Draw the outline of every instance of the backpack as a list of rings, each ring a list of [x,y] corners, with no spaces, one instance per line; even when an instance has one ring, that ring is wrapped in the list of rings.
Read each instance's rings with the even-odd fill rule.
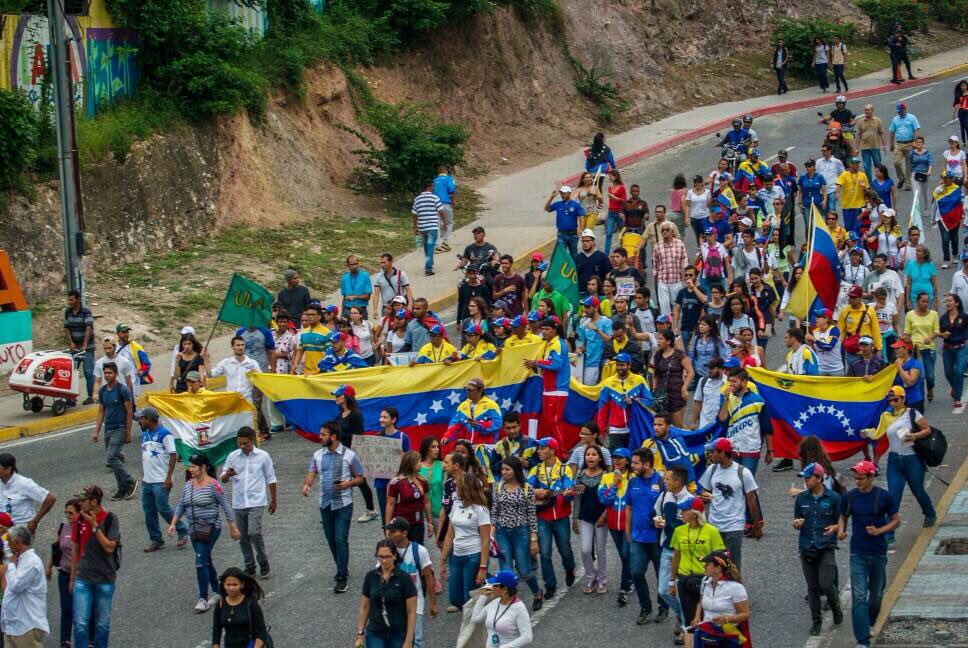
[[[707,254],[703,260],[703,270],[707,279],[714,280],[722,279],[724,275],[723,266],[723,259],[719,249],[719,244],[708,248]]]
[[[948,444],[944,434],[937,428],[930,426],[930,434],[926,437],[917,439],[914,443],[914,450],[917,456],[929,467],[937,467],[942,463],[947,450]],[[912,432],[915,430],[915,424],[916,412],[912,407],[908,409]]]
[[[604,146],[597,152],[590,148],[587,158],[589,166],[594,167],[607,162],[608,146]]]
[[[116,571],[120,569],[122,561],[122,545],[119,533],[119,537],[112,555],[115,569]],[[106,524],[111,519],[111,524],[115,525],[119,524],[119,520],[115,514],[109,512],[105,520]]]

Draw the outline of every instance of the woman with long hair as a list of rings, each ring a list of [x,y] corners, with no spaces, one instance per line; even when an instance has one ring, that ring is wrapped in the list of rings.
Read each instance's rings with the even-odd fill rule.
[[[460,346],[463,347],[466,343],[466,329],[472,325],[479,325],[483,331],[485,341],[490,339],[488,334],[489,328],[487,316],[488,310],[488,305],[482,297],[476,296],[470,299],[467,306],[468,316],[461,321],[460,330],[461,331]]]
[[[960,136],[962,145],[968,145],[968,79],[963,79],[956,84],[954,91],[953,113],[953,119],[957,119],[959,123]],[[968,174],[962,177],[968,178]]]
[[[933,170],[933,155],[925,146],[925,139],[919,136],[913,140],[913,147],[909,154],[910,166],[914,189],[918,194],[918,198],[922,214],[928,214],[930,203],[931,194],[928,188],[928,183]]]
[[[411,317],[408,310],[401,308],[394,313],[391,326],[387,332],[383,346],[383,354],[385,358],[391,354],[402,353],[413,350],[406,341],[406,329]]]
[[[827,70],[830,58],[830,50],[828,45],[822,36],[815,36],[813,40],[812,51],[813,51],[811,65],[815,71],[818,85],[822,93],[826,93],[829,85],[827,77]]]
[[[593,276],[588,278],[586,285],[586,292],[587,296],[596,298],[599,302],[599,308],[602,315],[606,317],[611,317],[613,311],[611,303],[607,301],[601,291],[601,283],[598,276]]]
[[[220,594],[214,593],[211,599],[208,595],[209,586],[215,593],[219,587],[211,554],[221,532],[221,523],[219,512],[221,511],[229,527],[231,540],[238,540],[241,534],[236,526],[234,512],[215,476],[215,469],[208,457],[202,454],[192,454],[188,461],[188,471],[190,478],[186,482],[181,496],[174,510],[168,529],[168,537],[174,537],[176,526],[182,515],[187,515],[190,538],[195,552],[195,563],[198,591],[198,598],[194,607],[195,613],[203,613],[220,600]]]
[[[736,338],[740,343],[734,353],[740,360],[741,367],[745,368],[750,366],[759,367],[766,367],[766,359],[765,352],[762,346],[755,344],[756,338],[754,331],[748,327],[743,327],[738,330]]]
[[[340,443],[345,446],[351,448],[354,436],[363,434],[363,417],[357,402],[355,389],[349,385],[340,385],[332,393],[334,397],[334,402],[341,411],[336,420],[340,430],[339,437]],[[356,520],[362,524],[375,518],[377,514],[374,506],[373,493],[365,477],[359,488],[364,499],[366,511]]]
[[[579,233],[585,229],[594,229],[597,223],[599,212],[603,203],[600,187],[595,184],[594,178],[592,173],[586,171],[582,173],[578,183],[573,191],[572,198],[580,203],[585,213],[581,219],[581,223],[579,227]]]
[[[594,135],[592,143],[588,149],[584,164],[586,172],[594,176],[597,175],[599,179],[598,189],[601,190],[604,177],[607,171],[616,167],[615,161],[610,147],[606,145],[604,133],[599,132]]]
[[[456,498],[449,514],[449,524],[441,551],[439,573],[446,579],[449,572],[448,591],[450,603],[459,609],[469,600],[471,589],[484,583],[489,555],[489,541],[492,527],[487,499],[479,478],[467,471],[456,482]]]
[[[441,463],[442,470],[445,477],[444,481],[440,513],[436,527],[438,531],[436,541],[438,548],[442,548],[445,534],[449,525],[449,516],[456,494],[456,484],[459,479],[467,470],[468,465],[467,456],[461,452],[454,451],[445,455]]]
[[[687,349],[689,361],[694,368],[697,377],[702,378],[708,376],[708,363],[714,357],[726,358],[729,352],[719,335],[719,328],[717,322],[712,317],[704,316],[697,323],[694,334],[691,338]]]
[[[389,521],[398,516],[406,519],[410,525],[408,535],[410,540],[419,544],[424,544],[425,531],[433,537],[433,526],[429,495],[429,485],[419,473],[420,455],[417,451],[409,451],[402,454],[396,475],[390,481],[387,488],[387,500],[384,519]]]
[[[537,611],[543,606],[543,596],[533,568],[533,558],[537,556],[538,546],[534,490],[527,481],[521,459],[513,454],[501,460],[501,479],[495,484],[491,512],[495,538],[498,547],[500,570],[509,570],[514,566],[533,594],[532,610]]]
[[[720,337],[726,340],[737,337],[740,329],[745,328],[749,328],[755,331],[758,323],[748,311],[742,295],[733,294],[727,298],[727,302],[720,323]],[[758,343],[754,335],[754,344]]]
[[[713,320],[718,328],[723,312],[726,308],[725,289],[721,283],[715,283],[710,286],[709,293],[709,300],[704,304],[703,311],[705,315]]]
[[[924,412],[924,394],[923,390],[925,370],[924,365],[918,358],[916,349],[909,338],[905,336],[897,340],[893,346],[895,350],[895,359],[894,363],[897,370],[894,384],[903,387],[905,391],[905,401],[908,406],[922,413]]]
[[[495,648],[522,648],[532,644],[532,623],[526,607],[517,595],[518,578],[512,571],[502,570],[493,577],[488,578],[482,594],[475,603],[471,619],[472,623],[484,623],[486,633],[489,638],[486,645]]]
[[[376,543],[375,555],[378,566],[367,573],[364,579],[358,610],[355,648],[402,648],[411,646],[416,628],[417,591],[412,578],[398,567],[398,554],[396,545],[390,539],[383,539]]]
[[[682,608],[683,618],[690,622],[694,619],[700,602],[702,581],[705,575],[704,557],[709,551],[724,550],[725,546],[718,530],[706,521],[703,502],[698,498],[689,498],[677,504],[683,524],[675,528],[668,546],[673,550],[673,554],[670,572],[673,580],[668,585],[670,595],[677,596]],[[685,632],[685,645],[689,648],[693,646],[693,635]],[[660,588],[667,585],[659,583]]]
[[[675,335],[671,330],[665,329],[656,334],[657,349],[652,359],[654,406],[657,410],[669,412],[672,424],[682,428],[685,408],[688,401],[688,386],[693,376],[692,364],[689,359],[675,344]]]
[[[866,240],[869,246],[875,248],[875,254],[883,254],[887,256],[887,264],[889,268],[896,269],[898,265],[903,234],[896,218],[896,210],[888,208],[879,212],[878,221],[876,225],[869,233]]]
[[[897,188],[893,180],[890,176],[887,167],[883,164],[876,164],[874,167],[874,177],[870,179],[870,186],[876,193],[881,201],[886,207],[894,209],[897,202],[897,198],[896,194]]]
[[[350,321],[345,318],[339,318],[336,323],[339,331],[347,335],[347,339],[345,342],[346,348],[359,355],[360,347],[360,341],[352,327]]]
[[[603,594],[608,592],[607,549],[608,530],[606,524],[606,508],[598,497],[598,488],[605,473],[606,462],[601,448],[595,444],[585,447],[583,460],[584,466],[574,478],[574,487],[576,502],[572,507],[572,530],[580,536],[582,560],[585,574],[583,592],[589,594],[595,592]]]
[[[606,231],[605,236],[605,250],[611,251],[612,239],[613,235],[618,233],[621,228],[623,222],[622,217],[622,209],[627,198],[627,192],[620,173],[617,168],[612,168],[608,173],[608,177],[610,181],[610,185],[607,190],[608,202],[608,212],[605,227]]]
[[[60,646],[69,648],[71,644],[73,617],[73,596],[70,583],[71,562],[74,549],[73,532],[75,522],[78,518],[80,511],[80,500],[73,498],[66,503],[64,512],[65,520],[58,525],[55,542],[51,545],[52,551],[46,562],[45,571],[47,580],[51,580],[55,568],[57,572],[57,579],[60,608]],[[0,555],[0,563],[4,557]]]
[[[440,453],[440,442],[436,437],[426,436],[420,441],[420,455],[419,474],[428,484],[429,488],[428,493],[431,509],[431,520],[438,520],[442,504],[444,475]]]
[[[692,181],[692,188],[683,195],[683,220],[688,221],[695,235],[697,246],[701,245],[704,226],[704,221],[708,218],[711,195],[709,189],[705,187],[703,177],[695,174]]]
[[[699,626],[701,622],[711,622],[720,627],[726,634],[734,639],[740,635],[749,637],[748,622],[750,615],[747,591],[742,584],[739,571],[726,550],[716,550],[703,557],[704,575],[700,588],[700,601],[692,621],[693,626]],[[721,646],[729,644],[714,636],[710,636],[701,628],[697,633],[696,639],[699,646],[716,645]]]
[[[606,310],[613,316],[615,312],[614,306],[617,288],[614,279],[607,277],[602,282],[602,296],[600,300],[600,307],[605,314]]]
[[[954,402],[953,408],[960,408],[962,404],[961,397],[964,385],[964,375],[968,359],[968,318],[964,311],[964,307],[959,296],[949,292],[944,298],[944,311],[940,318],[940,336],[942,340],[942,358],[945,377],[951,387],[950,394]]]
[[[929,309],[927,293],[921,292],[916,296],[916,306],[914,310],[907,313],[904,320],[904,334],[910,338],[918,353],[919,358],[924,366],[928,402],[933,400],[933,395],[936,355],[935,339],[940,337],[940,320],[939,315],[936,311]]]
[[[397,428],[396,424],[399,418],[399,411],[394,407],[386,407],[379,411],[379,419],[380,430],[376,436],[391,439],[400,439],[400,456],[411,450],[409,436]],[[384,525],[390,518],[383,518],[387,507],[387,490],[390,480],[382,478],[375,478],[374,482],[377,498],[378,512]]]
[[[270,367],[270,372],[281,374],[290,374],[292,356],[298,344],[297,336],[290,327],[290,319],[288,313],[282,308],[275,315],[276,328],[272,330],[273,339],[275,346],[275,365]],[[270,434],[281,432],[287,425],[286,420],[273,402],[265,397],[270,428]]]
[[[948,147],[943,153],[943,158],[945,162],[944,171],[947,173],[963,180],[968,178],[968,163],[966,163],[966,155],[964,150],[962,150],[957,136],[952,135],[948,139]]]
[[[183,393],[187,391],[187,385],[184,376],[191,371],[197,371],[200,375],[203,387],[205,386],[206,376],[204,360],[202,353],[202,346],[192,333],[182,334],[179,344],[179,351],[176,356],[176,363],[174,369],[174,374],[171,378],[170,393]]]
[[[349,324],[352,334],[358,342],[358,349],[357,353],[364,359],[369,366],[374,366],[376,362],[376,356],[374,340],[379,339],[374,336],[374,330],[370,322],[363,317],[363,309],[357,306],[353,306],[348,309],[349,319]]]
[[[553,301],[550,298],[544,297],[539,299],[536,308],[539,318],[542,319],[559,315],[555,311],[555,306]]]
[[[258,602],[264,595],[262,588],[255,579],[236,567],[230,567],[223,572],[219,579],[220,600],[213,618],[212,648],[263,648],[269,641],[268,629],[262,609]]]
[[[814,435],[807,435],[799,442],[797,450],[801,469],[812,463],[820,464],[825,470],[823,480],[824,486],[839,493],[843,491],[836,488],[839,484],[836,479],[836,472],[818,437]],[[803,487],[793,486],[788,491],[789,496],[794,497],[803,491]],[[864,445],[865,458],[870,459],[868,446]]]
[[[673,178],[672,187],[669,192],[669,198],[667,214],[667,219],[672,221],[681,232],[685,226],[684,214],[686,207],[684,206],[687,183],[684,174],[679,173]]]
[[[719,180],[721,176],[726,175],[728,176],[728,161],[722,157],[717,163],[717,167],[708,174],[710,197],[710,204],[719,187]]]

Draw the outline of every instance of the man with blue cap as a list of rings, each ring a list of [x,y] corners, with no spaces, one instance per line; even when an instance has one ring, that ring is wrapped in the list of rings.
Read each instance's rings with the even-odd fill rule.
[[[467,398],[459,404],[451,420],[445,436],[441,441],[443,445],[448,445],[460,438],[468,439],[472,445],[483,444],[492,444],[496,442],[498,434],[503,424],[503,417],[499,406],[484,393],[484,383],[481,378],[470,378],[465,387]]]
[[[651,392],[644,378],[630,371],[631,357],[623,352],[614,357],[616,373],[604,382],[599,393],[597,420],[599,428],[606,433],[607,445],[610,450],[629,446],[629,437],[628,408],[633,405],[633,399],[646,407],[651,406],[653,399]]]
[[[589,296],[580,300],[585,314],[580,321],[577,332],[576,352],[583,357],[582,383],[586,385],[598,385],[604,346],[611,341],[612,323],[611,319],[601,316],[598,297]]]
[[[519,315],[510,319],[510,333],[505,342],[504,347],[511,348],[541,342],[541,338],[530,331],[528,327],[528,323],[530,319],[530,313],[527,315]],[[538,316],[535,312],[535,320]]]
[[[480,324],[470,323],[464,330],[466,338],[466,343],[461,350],[460,355],[460,360],[493,360],[496,356],[496,350],[495,346],[483,338],[484,332]]]
[[[349,336],[346,332],[339,331],[332,331],[326,339],[331,345],[327,350],[325,355],[318,365],[320,374],[359,368],[365,368],[369,366],[363,358],[345,346]]]
[[[416,364],[422,364],[437,363],[450,364],[459,358],[459,354],[454,346],[444,338],[444,330],[441,325],[435,324],[427,329],[430,341],[423,345],[419,350],[415,359],[411,361],[411,365]]]

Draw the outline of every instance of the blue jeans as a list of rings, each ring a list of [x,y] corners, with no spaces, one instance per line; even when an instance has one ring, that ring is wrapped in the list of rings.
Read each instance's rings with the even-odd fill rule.
[[[824,209],[824,216],[830,211],[836,211],[836,195],[834,191],[830,191],[832,192],[827,193],[826,198]]]
[[[612,251],[612,246],[611,244],[613,235],[617,233],[621,228],[623,220],[622,222],[621,212],[609,210],[607,214],[605,229],[606,238],[605,243],[605,250],[606,254],[610,255]]]
[[[881,149],[861,149],[861,157],[865,173],[869,179],[874,177],[873,174],[873,167],[881,164]]]
[[[449,602],[460,609],[470,599],[470,591],[476,587],[476,579],[481,561],[481,552],[460,556],[450,554],[448,561],[449,569],[448,590]]]
[[[557,583],[552,558],[552,539],[555,544],[561,557],[563,566],[566,572],[573,572],[575,568],[575,561],[570,542],[570,522],[568,518],[551,521],[537,520],[537,529],[542,577],[545,587],[557,587]]]
[[[377,631],[367,630],[364,637],[364,648],[401,648],[405,640],[405,633],[395,632],[386,633]]]
[[[164,489],[162,483],[142,483],[141,503],[149,539],[153,542],[163,542],[162,535],[158,520],[159,514],[169,525],[173,515],[169,502],[169,490]],[[179,538],[183,538],[187,530],[184,522],[180,518],[176,525]]]
[[[964,384],[964,372],[968,363],[968,344],[956,349],[942,349],[942,358],[945,378],[951,386],[953,394],[953,400],[961,400]]]
[[[437,241],[439,230],[435,229],[434,230],[420,231],[423,241],[423,246],[425,257],[425,272],[429,272],[433,270],[434,252]]]
[[[843,208],[841,212],[844,227],[848,232],[857,232],[860,224],[859,218],[862,210],[859,208]]]
[[[924,381],[928,390],[933,390],[935,383],[935,368],[937,356],[936,350],[923,350],[919,351],[919,357],[924,366]]]
[[[959,228],[958,226],[949,231],[940,223],[938,224],[942,246],[943,261],[948,262],[952,259],[958,260]]]
[[[569,253],[572,257],[577,254],[578,238],[577,233],[570,233],[559,230],[557,233],[557,242],[566,247]]]
[[[648,543],[639,542],[632,540],[629,545],[630,569],[639,603],[640,609],[651,611],[652,606],[649,587],[645,577],[649,564],[651,563],[658,579],[659,575],[661,552],[661,546],[658,542]],[[668,604],[661,596],[657,596],[659,609],[668,609]],[[658,594],[662,586],[661,581],[657,581]]]
[[[621,564],[621,574],[620,589],[626,592],[630,591],[632,587],[632,580],[630,567],[629,546],[624,530],[618,530],[610,529],[609,531],[617,550]]]
[[[835,84],[839,92],[841,84],[843,84],[843,90],[847,92],[848,88],[847,81],[844,75],[844,65],[840,64],[834,64],[832,65]]]
[[[526,525],[508,528],[495,526],[495,537],[500,554],[499,560],[500,570],[510,570],[513,564],[516,568],[519,578],[527,583],[533,594],[539,593],[540,588],[532,566],[530,548],[530,528]]]
[[[818,83],[820,89],[825,91],[829,85],[827,78],[827,63],[819,63],[815,65],[815,70]]]
[[[660,597],[675,614],[679,620],[680,624],[684,626],[688,624],[684,617],[680,603],[677,596],[670,595],[668,591],[668,584],[672,579],[671,567],[674,551],[670,548],[662,548],[657,579],[657,587]]]
[[[328,508],[320,508],[320,514],[324,535],[336,564],[336,573],[335,580],[339,582],[345,582],[348,578],[349,544],[348,540],[349,528],[352,521],[353,505],[351,504],[335,510]]]
[[[211,555],[221,531],[221,528],[213,528],[208,542],[203,542],[193,539],[192,543],[195,554],[195,564],[199,598],[207,598],[209,586],[216,594],[219,590],[217,572],[213,563]]]
[[[71,636],[73,617],[73,601],[72,594],[69,588],[70,575],[68,571],[57,569],[58,589],[60,608],[60,640],[62,644],[71,640]]]
[[[888,490],[893,500],[899,508],[905,484],[907,484],[921,508],[923,515],[927,517],[935,517],[935,511],[931,500],[924,487],[925,465],[917,455],[901,455],[893,452],[888,454],[887,473],[887,480]]]
[[[110,618],[113,595],[115,590],[115,582],[94,584],[75,578],[73,592],[73,646],[88,646],[90,639],[90,623],[93,615],[94,627],[93,642],[94,648],[107,648],[109,644]]]
[[[94,348],[90,348],[84,353],[83,364],[83,371],[85,379],[86,390],[87,398],[93,398],[94,370],[95,359],[94,354]],[[76,369],[80,361],[75,361],[75,367]]]
[[[858,645],[870,646],[870,630],[878,616],[886,581],[886,573],[887,555],[878,556],[851,553],[849,561],[851,584],[851,615],[853,634]]]

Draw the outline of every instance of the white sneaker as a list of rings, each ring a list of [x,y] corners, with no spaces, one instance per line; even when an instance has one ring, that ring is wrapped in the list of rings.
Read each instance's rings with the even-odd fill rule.
[[[197,613],[203,613],[209,610],[210,606],[208,601],[203,598],[199,598],[196,603],[193,610]]]
[[[214,606],[219,603],[221,599],[219,594],[215,593],[209,597],[207,602],[209,606]]]
[[[377,515],[376,511],[366,511],[358,517],[357,522],[360,523],[366,523],[374,519]]]

